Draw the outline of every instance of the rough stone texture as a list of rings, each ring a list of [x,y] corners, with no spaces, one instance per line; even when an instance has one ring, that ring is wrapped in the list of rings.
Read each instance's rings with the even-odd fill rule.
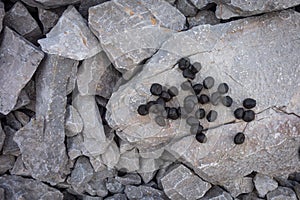
[[[251,177],[244,177],[233,180],[230,180],[227,182],[222,183],[222,185],[226,190],[230,192],[231,196],[236,197],[241,194],[244,193],[249,193],[253,191],[254,187],[253,182]]]
[[[82,155],[84,155],[85,150],[86,151],[83,144],[83,137],[81,133],[80,133],[73,137],[68,137],[67,140],[67,149],[68,155],[71,160],[73,160]]]
[[[5,133],[2,128],[1,123],[0,126],[0,150],[1,152],[5,139],[6,136]]]
[[[14,140],[14,137],[16,133],[16,131],[8,126],[4,126],[5,138],[3,145],[3,152],[1,152],[5,155],[11,155],[16,156],[20,155],[20,150],[17,144]]]
[[[52,28],[50,32],[46,34],[46,38],[38,40],[38,42],[41,46],[43,51],[51,54],[55,54],[64,57],[76,60],[82,60],[93,56],[100,52],[101,48],[99,42],[90,30],[87,25],[85,20],[80,14],[73,6],[69,6],[64,12],[58,21],[56,25]]]
[[[14,4],[14,5],[5,15],[4,20],[4,24],[17,32],[25,38],[30,41],[35,43],[42,35],[41,29],[36,21],[31,15],[27,9],[21,2],[18,2]]]
[[[19,122],[20,122],[22,126],[25,126],[28,122],[29,124],[30,118],[30,117],[24,113],[19,111],[14,111],[14,115]]]
[[[93,96],[82,96],[78,94],[73,96],[73,105],[77,110],[82,118],[84,125],[83,132],[82,130],[83,140],[83,144],[86,149],[90,154],[93,157],[99,156],[105,152],[108,145],[107,139],[105,135],[103,127],[102,122],[97,105],[96,104],[95,97]]]
[[[127,200],[127,198],[125,194],[114,194],[114,195],[106,198],[103,200]]]
[[[121,176],[116,176],[115,179],[119,182],[124,185],[137,185],[141,184],[141,178],[138,174],[134,173],[127,173],[126,175],[119,177]]]
[[[140,169],[138,171],[139,175],[141,176],[144,183],[148,183],[152,180],[155,175],[156,172],[160,165],[159,160],[148,158],[140,158]]]
[[[117,164],[119,160],[120,156],[120,152],[118,147],[115,141],[111,141],[106,150],[101,156],[102,159],[104,164],[109,168],[114,168]]]
[[[14,107],[18,99],[18,96],[22,89],[31,78],[44,56],[43,52],[38,49],[9,28],[5,26],[2,41],[0,48],[0,86],[1,84],[0,93],[0,113],[7,115]]]
[[[39,19],[41,22],[43,26],[43,34],[45,34],[49,32],[55,25],[58,21],[60,17],[60,14],[56,12],[51,10],[47,10],[42,8],[38,8],[38,15]]]
[[[79,0],[21,0],[25,3],[30,6],[35,7],[48,9],[46,8],[54,8],[63,6],[73,4],[79,3],[81,1]]]
[[[270,192],[265,196],[267,196],[267,200],[297,200],[297,198],[293,190],[289,188],[285,187],[278,187],[277,189]]]
[[[18,130],[22,127],[22,125],[16,118],[12,112],[8,114],[5,119],[6,119],[6,125],[7,125],[13,129],[17,131]]]
[[[71,94],[74,90],[76,87],[77,76],[78,68],[77,66],[79,65],[79,61],[76,66],[75,68],[75,65],[72,69],[71,74],[68,80],[67,87],[67,95]]]
[[[68,107],[67,105],[66,114],[65,126],[66,130],[66,136],[71,137],[75,136],[83,130],[83,122],[81,117],[77,110],[71,105],[69,105]]]
[[[125,152],[120,155],[119,161],[117,165],[117,169],[122,169],[126,171],[127,172],[133,172],[139,169],[140,167],[139,160],[139,156],[137,151],[136,148],[133,149]]]
[[[232,196],[230,194],[219,187],[217,186],[215,186],[209,190],[205,195],[205,196],[199,199],[200,200],[233,200]]]
[[[16,163],[15,161],[13,168],[10,171],[10,172],[12,175],[27,176],[31,176],[30,171],[26,168],[22,159],[22,155],[21,155],[16,159]]]
[[[142,186],[133,186],[129,185],[125,187],[125,193],[127,197],[129,200],[140,199],[150,199],[161,200],[166,199],[165,196],[165,195],[162,191],[155,189],[151,187],[140,185]]]
[[[204,8],[207,4],[215,2],[212,0],[189,0],[199,9],[200,9]]]
[[[260,197],[265,197],[266,194],[271,191],[277,188],[278,187],[278,183],[271,177],[258,173],[254,178],[253,181],[256,189]]]
[[[181,12],[186,16],[188,17],[189,16],[194,16],[196,15],[198,10],[197,9],[193,4],[188,1],[190,0],[178,0],[176,3],[176,5],[177,9]]]
[[[118,181],[114,178],[108,178],[108,180],[106,182],[106,187],[109,192],[113,194],[120,193],[122,193],[124,190],[124,185],[123,185]]]
[[[102,47],[110,59],[115,65],[118,70],[123,73],[128,72],[129,76],[133,74],[138,64],[151,56],[169,36],[175,31],[179,31],[183,29],[185,25],[185,17],[175,8],[163,0],[138,1],[124,0],[114,0],[89,8],[89,26],[101,42]]]
[[[15,157],[11,155],[0,155],[0,175],[4,174],[7,171],[13,168],[15,161]]]
[[[0,32],[2,29],[3,24],[2,26],[2,24],[5,13],[4,7],[4,3],[2,2],[0,2]]]
[[[117,82],[121,78],[121,74],[112,66],[110,61],[103,51],[98,54],[88,59],[84,60],[78,71],[77,83],[80,94],[85,95],[98,95],[108,99],[110,97]]]
[[[20,108],[29,104],[30,104],[31,101],[28,95],[25,90],[25,88],[23,88],[20,93],[18,99],[16,103],[16,105],[15,105],[13,110],[16,110]]]
[[[49,186],[41,182],[31,179],[27,178],[23,178],[19,176],[9,176],[5,175],[5,176],[0,177],[0,188],[3,188],[5,191],[5,198],[3,199],[20,199],[41,200],[45,200],[52,199],[61,200],[63,199],[63,195],[60,191]]]
[[[171,199],[185,199],[189,200],[196,199],[203,197],[206,192],[211,188],[211,185],[192,173],[188,168],[182,165],[181,165],[174,169],[166,175],[161,179],[164,190],[167,196]]]
[[[117,132],[119,137],[135,146],[154,149],[165,148],[177,158],[179,157],[204,179],[215,184],[245,176],[254,171],[271,176],[286,174],[299,170],[298,150],[299,146],[300,134],[299,117],[292,115],[288,115],[273,106],[287,108],[295,93],[300,91],[300,82],[298,78],[300,75],[298,53],[299,45],[297,41],[300,28],[299,13],[289,10],[212,26],[199,26],[185,32],[174,34],[146,64],[141,72],[113,94],[108,103],[106,119],[113,129],[122,130]],[[205,120],[201,123],[206,127],[219,126],[227,122],[234,120],[233,111],[242,105],[243,99],[250,97],[257,100],[256,113],[256,120],[247,125],[243,122],[229,124],[207,131],[208,140],[206,144],[201,144],[195,140],[194,136],[188,134],[189,129],[184,120],[167,121],[167,127],[161,127],[154,123],[153,116],[139,116],[136,108],[142,103],[152,100],[149,89],[152,83],[157,82],[167,86],[175,86],[179,89],[181,83],[185,80],[179,70],[174,66],[179,59],[185,56],[189,57],[192,62],[198,61],[202,63],[203,68],[194,81],[202,81],[204,77],[214,76],[217,85],[222,82],[227,82],[230,87],[229,94],[234,100],[232,108],[226,108],[221,105],[214,107],[221,114],[217,120],[209,125]],[[246,140],[243,145],[235,145],[233,141],[235,133],[245,130]],[[179,90],[180,94],[173,103],[181,102],[182,98],[186,95],[185,91]]]
[[[195,26],[207,24],[214,25],[220,23],[220,20],[216,17],[214,12],[209,10],[202,10],[204,11],[199,11],[196,16],[192,17],[188,17],[187,20],[188,20],[189,28],[191,28]]]
[[[91,0],[85,1],[87,0],[81,0],[81,3],[79,7],[79,11],[83,17],[87,19],[88,17],[88,12],[89,8],[95,6],[99,4],[101,4],[109,0]]]
[[[0,199],[5,199],[5,190],[2,188],[0,188]]]

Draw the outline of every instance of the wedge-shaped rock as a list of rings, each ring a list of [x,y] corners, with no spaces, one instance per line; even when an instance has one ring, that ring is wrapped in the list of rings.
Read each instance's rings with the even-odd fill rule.
[[[93,56],[100,52],[101,48],[99,42],[90,30],[87,25],[84,19],[77,10],[73,6],[69,6],[64,12],[60,18],[57,23],[46,36],[46,38],[38,40],[38,42],[41,46],[43,51],[49,53],[76,60],[82,60]]]
[[[132,200],[137,199],[152,199],[161,200],[166,199],[166,198],[165,194],[161,191],[157,189],[155,189],[151,187],[142,185],[141,186],[137,186],[128,185],[125,189],[125,193],[128,198],[128,199]]]
[[[263,174],[258,174],[260,173],[256,174],[253,180],[256,189],[260,197],[265,197],[266,194],[271,191],[276,189],[278,187],[278,183],[271,177],[267,176]]]
[[[244,193],[249,193],[253,191],[254,187],[254,185],[251,177],[244,177],[229,181],[228,182],[222,183],[222,185],[226,190],[230,192],[231,196],[236,197],[241,194]]]
[[[71,105],[69,105],[66,110],[66,118],[65,122],[66,134],[68,137],[72,137],[76,135],[82,131],[83,127],[83,122],[81,117],[76,109]]]
[[[18,99],[19,94],[22,89],[31,78],[44,56],[43,52],[39,50],[34,46],[9,28],[5,27],[4,29],[2,41],[0,48],[0,55],[1,53],[0,62],[0,113],[7,115],[14,107]]]
[[[282,200],[280,199],[289,200],[297,200],[296,194],[295,193],[292,189],[285,187],[278,187],[277,189],[272,191],[267,194],[267,200]]]
[[[13,168],[15,161],[15,157],[11,155],[0,155],[0,174],[2,175],[7,171]]]
[[[139,63],[152,56],[152,55],[169,36],[175,31],[179,31],[183,29],[185,25],[185,17],[175,8],[163,0],[138,1],[124,0],[114,0],[89,8],[89,25],[92,30],[99,39],[104,50],[119,71],[124,72],[128,71],[129,74],[132,74]]]
[[[299,117],[279,111],[289,109],[291,101],[296,102],[296,95],[300,90],[300,78],[298,51],[300,45],[298,41],[300,28],[300,14],[290,10],[240,20],[213,26],[199,26],[185,32],[174,34],[147,63],[139,74],[123,85],[113,94],[108,103],[106,119],[113,129],[122,130],[117,132],[120,137],[133,145],[145,148],[154,149],[165,148],[175,156],[182,159],[192,167],[196,173],[209,182],[218,183],[243,177],[254,171],[262,173],[270,176],[288,174],[298,170],[300,166],[298,154],[300,135]],[[184,120],[168,120],[165,127],[158,126],[154,121],[153,115],[141,116],[136,112],[139,105],[155,98],[151,96],[149,89],[153,83],[159,83],[167,87],[176,86],[179,90],[179,94],[170,105],[182,105],[183,99],[188,93],[182,90],[180,86],[185,80],[176,65],[177,61],[183,57],[189,57],[192,63],[197,61],[201,63],[203,67],[193,82],[202,82],[205,77],[213,76],[215,80],[215,86],[206,92],[213,93],[220,82],[226,82],[230,88],[228,95],[232,97],[234,104],[229,108],[219,105],[212,107],[208,105],[203,107],[208,110],[213,108],[220,114],[215,122],[209,123],[205,120],[200,121],[205,128],[215,128],[207,131],[207,143],[202,144],[196,141],[194,136],[190,134],[190,128]],[[248,124],[242,121],[235,123],[222,125],[235,120],[233,113],[235,109],[242,106],[242,101],[249,97],[256,99],[257,105],[254,109],[256,116],[256,120]],[[235,145],[233,141],[235,134],[242,131],[246,136],[245,144]],[[293,104],[292,111],[299,116],[300,104]]]
[[[38,15],[39,19],[41,22],[43,26],[43,34],[44,34],[48,33],[51,29],[51,28],[55,26],[60,17],[60,13],[61,14],[63,13],[53,11],[51,10],[47,10],[42,8],[38,8]]]
[[[45,184],[36,180],[25,178],[18,176],[10,176],[6,175],[1,177],[0,178],[0,188],[3,188],[5,191],[5,198],[3,199],[22,199],[41,200],[54,199],[61,200],[63,199],[63,195],[60,191]]]
[[[8,126],[4,126],[5,138],[3,146],[3,154],[6,155],[12,155],[16,156],[20,155],[20,150],[16,142],[13,140],[16,133],[16,130],[15,130]]]
[[[14,6],[5,14],[4,23],[5,25],[13,29],[21,35],[28,40],[32,42],[36,42],[42,35],[41,29],[36,21],[31,15],[27,9],[21,2],[18,2],[14,4]]]
[[[210,200],[214,199],[214,200],[218,199],[227,200],[233,200],[232,196],[227,192],[222,189],[218,186],[215,186],[209,190],[205,195],[204,197],[200,198],[200,200]]]
[[[44,8],[54,8],[63,6],[71,4],[75,4],[80,2],[80,0],[21,0],[28,5],[33,7]]]

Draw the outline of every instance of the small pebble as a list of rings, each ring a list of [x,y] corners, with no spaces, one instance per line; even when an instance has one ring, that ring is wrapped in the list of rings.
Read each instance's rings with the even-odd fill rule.
[[[138,113],[143,116],[149,114],[149,112],[147,108],[147,105],[143,104],[139,106],[137,110]]]
[[[179,107],[178,110],[179,117],[184,118],[182,119],[186,119],[188,117],[188,113],[185,109],[184,107]]]
[[[187,91],[187,90],[191,90],[192,86],[190,81],[186,81],[182,83],[181,86],[182,90]]]
[[[162,91],[160,95],[160,97],[164,99],[166,102],[170,101],[172,97],[171,96],[168,92],[164,91]]]
[[[201,108],[199,109],[195,112],[195,117],[199,119],[203,119],[204,118],[206,113],[204,109]]]
[[[188,101],[184,102],[183,108],[184,106],[184,108],[187,113],[191,113],[194,109],[196,105],[191,99],[190,101]]]
[[[196,63],[193,63],[194,68],[196,68],[198,72],[202,69],[202,65],[198,62],[194,62]]]
[[[155,122],[160,126],[166,126],[165,118],[162,116],[156,116],[155,118]]]
[[[208,96],[204,94],[203,94],[199,96],[198,97],[198,102],[202,104],[210,103],[209,102],[210,100]]]
[[[256,100],[255,100],[251,98],[246,98],[243,102],[243,104],[244,108],[249,109],[251,109],[255,107],[256,105]]]
[[[178,65],[179,69],[183,70],[188,68],[190,64],[190,59],[188,58],[182,58],[178,61]]]
[[[216,111],[213,110],[209,111],[209,112],[206,117],[206,118],[208,122],[212,122],[216,120],[218,115],[218,113]]]
[[[220,85],[219,83],[218,89],[217,89],[220,94],[226,94],[228,92],[229,88],[228,84],[226,83],[221,83]]]
[[[193,101],[196,105],[198,102],[198,97],[195,95],[189,95],[185,97],[184,102],[191,101]]]
[[[153,83],[151,86],[150,91],[152,95],[159,96],[162,92],[162,85],[161,85],[157,83]]]
[[[162,113],[165,109],[163,105],[159,104],[155,104],[153,105],[149,108],[149,112],[156,114],[158,114]]]
[[[147,106],[148,111],[153,105],[157,104],[157,101],[150,101],[146,104]]]
[[[199,124],[194,124],[196,125],[192,125],[190,129],[190,133],[193,134],[198,134],[202,132],[203,130],[203,126]]]
[[[222,98],[222,104],[227,107],[230,107],[232,105],[233,101],[231,97],[230,96],[226,96]]]
[[[166,116],[170,119],[175,120],[179,118],[179,116],[178,112],[176,108],[172,107],[173,108],[170,108],[168,112],[168,116]]]
[[[213,87],[214,85],[214,78],[209,76],[210,77],[206,77],[203,82],[203,86],[207,89],[209,89]]]
[[[244,115],[244,109],[242,108],[238,108],[234,111],[234,115],[236,119],[242,119]]]
[[[189,69],[184,69],[182,74],[184,78],[192,79],[192,81],[195,77],[195,74]]]
[[[173,86],[168,89],[168,93],[169,93],[171,97],[174,97],[178,95],[179,93],[178,89],[174,86]]]
[[[195,137],[198,142],[202,143],[206,143],[207,142],[207,138],[205,134],[201,132],[201,133],[196,134],[196,136]]]
[[[221,94],[219,92],[215,92],[211,94],[210,100],[212,104],[212,105],[216,106],[218,103],[221,97]]]
[[[186,123],[191,126],[194,125],[198,125],[199,124],[199,120],[196,118],[192,116],[190,116],[186,119]]]
[[[200,94],[201,90],[202,92],[203,86],[202,84],[196,84],[192,86],[193,90],[194,91],[196,95]]]
[[[255,115],[254,111],[250,110],[247,110],[244,112],[243,119],[245,122],[250,122],[254,120],[255,119]]]
[[[197,74],[198,72],[197,68],[193,67],[195,66],[191,64],[188,68],[193,74]]]
[[[160,97],[155,101],[157,105],[158,104],[159,104],[164,106],[165,108],[166,102],[162,97]]]
[[[240,144],[244,143],[245,139],[245,137],[244,133],[240,132],[236,134],[234,138],[234,143],[239,145]]]

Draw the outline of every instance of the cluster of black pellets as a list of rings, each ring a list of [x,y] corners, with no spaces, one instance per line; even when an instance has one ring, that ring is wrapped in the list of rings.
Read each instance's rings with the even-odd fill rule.
[[[180,118],[186,119],[186,123],[190,126],[190,133],[195,135],[196,140],[201,143],[206,143],[207,138],[204,132],[204,127],[201,125],[200,120],[205,119],[209,122],[213,122],[217,119],[218,115],[217,111],[213,110],[206,111],[206,110],[200,107],[191,115],[197,105],[202,105],[210,103],[214,106],[218,105],[220,102],[224,106],[231,107],[233,100],[230,96],[226,95],[229,91],[229,87],[227,83],[223,83],[219,84],[217,90],[209,95],[205,94],[205,90],[211,89],[215,84],[214,78],[210,76],[206,77],[201,83],[194,83],[192,82],[202,67],[200,63],[198,62],[191,64],[189,58],[181,58],[178,62],[178,67],[182,72],[183,77],[187,79],[186,81],[181,84],[182,90],[188,90],[192,92],[192,94],[185,97],[182,107],[168,107],[167,102],[171,101],[173,97],[178,96],[178,89],[173,86],[168,89],[164,89],[162,85],[155,83],[152,84],[150,90],[151,94],[158,97],[155,101],[151,101],[138,107],[138,113],[141,115],[146,115],[150,112],[156,113],[155,122],[160,126],[166,126],[165,119],[169,119],[176,120]],[[254,120],[256,114],[251,109],[256,106],[256,100],[248,98],[243,101],[243,108],[239,108],[234,111],[234,115],[236,119],[241,119],[247,122]],[[245,136],[242,132],[238,132],[234,138],[234,144],[241,144],[245,141]]]

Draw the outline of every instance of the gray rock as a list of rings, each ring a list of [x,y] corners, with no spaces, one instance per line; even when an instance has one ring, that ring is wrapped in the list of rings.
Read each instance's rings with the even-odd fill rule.
[[[5,139],[6,135],[2,128],[1,123],[0,126],[0,150],[1,152]]]
[[[195,200],[204,196],[207,191],[211,188],[211,185],[192,173],[188,168],[182,165],[181,165],[174,169],[162,178],[161,181],[165,192],[167,196],[171,199],[195,199]]]
[[[278,187],[277,189],[270,192],[266,195],[267,199],[268,200],[297,200],[297,199],[296,195],[292,189],[285,187]]]
[[[109,168],[114,168],[117,164],[119,160],[120,156],[120,152],[118,147],[115,141],[113,139],[108,146],[106,150],[101,156],[103,163]]]
[[[75,136],[83,130],[83,122],[80,115],[76,109],[71,105],[69,105],[68,107],[67,105],[66,114],[65,124],[66,132],[66,136],[71,137]]]
[[[4,7],[4,3],[2,2],[0,2],[0,31],[2,31],[2,24],[5,13]]]
[[[157,170],[159,169],[160,165],[160,164],[159,160],[155,159],[147,158],[140,158],[140,169],[137,171],[142,178],[142,181],[143,179],[144,183],[148,183],[153,179],[155,175]]]
[[[14,107],[18,99],[18,95],[22,89],[31,78],[44,56],[44,54],[34,46],[25,40],[16,33],[7,27],[5,26],[3,36],[3,42],[1,43],[0,50],[1,57],[0,58],[0,86],[1,84],[0,93],[0,113],[7,115]]]
[[[200,200],[219,200],[217,199],[224,200],[233,200],[232,196],[230,194],[219,187],[217,186],[215,186],[209,190],[205,195],[205,196],[199,199]]]
[[[251,193],[239,195],[238,199],[237,197],[236,199],[245,200],[262,200],[262,198],[259,198],[255,192],[251,192]]]
[[[103,171],[103,170],[107,169],[107,167],[103,162],[101,158],[101,156],[96,156],[98,157],[90,157],[90,161],[93,167],[95,172]],[[87,156],[90,154],[86,154]]]
[[[157,159],[161,156],[164,150],[165,149],[153,149],[155,150],[147,149],[139,149],[139,155],[144,158],[148,158]]]
[[[98,108],[96,104],[95,97],[93,96],[82,96],[76,93],[73,97],[73,106],[76,108],[80,115],[83,121],[84,125],[83,132],[82,130],[83,140],[83,144],[86,149],[92,157],[96,157],[104,153],[105,152],[108,145],[109,144],[105,135],[100,114]]]
[[[5,15],[4,20],[4,24],[17,32],[25,38],[30,41],[34,43],[36,43],[37,39],[39,39],[42,35],[41,29],[36,21],[31,15],[27,9],[21,2],[18,2],[14,4],[14,5]]]
[[[13,110],[16,110],[20,108],[29,104],[30,104],[31,101],[27,93],[26,92],[25,88],[23,88],[20,93],[18,99],[16,103],[16,105],[15,105]]]
[[[202,10],[204,11],[199,11],[196,16],[192,17],[188,17],[187,20],[188,20],[189,28],[191,28],[195,26],[202,25],[206,24],[215,25],[220,23],[220,21],[216,16],[214,12],[209,10]]]
[[[124,185],[140,185],[141,183],[141,177],[136,173],[127,173],[126,175],[122,176],[116,176],[115,179],[120,183]]]
[[[90,163],[88,158],[84,157],[79,157],[76,161],[74,168],[71,173],[71,175],[67,180],[68,183],[71,184],[71,185],[75,191],[80,192],[80,193],[84,191],[84,188],[87,182],[88,182],[92,179],[94,172],[93,168]]]
[[[139,169],[140,167],[139,160],[139,156],[136,148],[134,149],[127,151],[120,155],[119,161],[117,165],[117,169],[122,169],[127,171],[125,172],[133,172]]]
[[[299,200],[300,196],[300,184],[296,182],[295,181],[295,186],[294,184],[293,190],[294,190],[296,195]]]
[[[119,137],[137,147],[156,149],[164,148],[172,154],[175,158],[179,158],[204,179],[215,184],[245,176],[254,171],[271,176],[287,174],[298,170],[300,166],[298,157],[299,139],[299,117],[280,112],[285,109],[280,106],[285,105],[289,110],[289,103],[300,90],[299,86],[300,82],[296,76],[300,76],[298,71],[299,59],[297,59],[299,44],[294,42],[298,38],[300,18],[299,13],[289,10],[230,22],[213,26],[199,26],[184,32],[174,34],[144,66],[141,72],[119,88],[112,96],[107,105],[106,120],[113,129],[122,130],[117,133]],[[220,105],[213,107],[221,114],[215,122],[209,124],[203,120],[203,127],[218,127],[207,131],[208,141],[204,144],[199,144],[192,135],[188,135],[189,129],[184,120],[167,121],[167,128],[158,126],[151,115],[145,116],[138,115],[137,110],[138,106],[152,99],[149,89],[152,83],[158,82],[163,85],[179,87],[185,80],[174,64],[181,58],[187,56],[193,62],[200,61],[203,67],[194,81],[199,82],[208,76],[214,76],[216,84],[214,91],[219,83],[226,81],[230,88],[229,94],[234,100],[231,109]],[[255,120],[247,125],[241,121],[222,126],[226,123],[235,120],[232,112],[242,105],[242,101],[249,96],[257,100],[257,105],[254,110],[257,114]],[[233,139],[236,133],[244,130],[246,138],[244,145],[235,145]],[[187,92],[180,89],[178,98],[172,102],[176,105],[181,103]],[[300,108],[298,103],[296,108]]]
[[[67,87],[67,95],[68,95],[72,93],[76,86],[77,77],[78,67],[77,67],[79,63],[80,62],[76,63],[76,68],[75,65],[72,69],[71,74],[68,80]]]
[[[278,186],[278,184],[273,178],[263,174],[257,173],[259,174],[256,174],[253,180],[255,187],[260,197],[265,197],[266,194],[271,191],[276,189]]]
[[[125,194],[113,194],[115,195],[105,198],[105,200],[127,200],[127,198]]]
[[[90,196],[86,195],[82,195],[82,200],[102,200],[103,198],[102,197]]]
[[[4,126],[5,138],[3,146],[3,152],[1,152],[5,155],[9,155],[18,156],[20,155],[20,150],[17,144],[14,140],[14,136],[16,135],[16,131],[8,126]]]
[[[194,16],[196,15],[198,10],[197,9],[189,0],[179,0],[176,2],[176,6],[178,10],[182,12],[185,16],[190,17],[190,16]]]
[[[100,52],[101,48],[99,42],[89,29],[84,19],[80,14],[73,6],[69,6],[64,12],[58,21],[56,25],[52,28],[50,32],[46,34],[46,38],[38,40],[38,42],[41,46],[43,51],[49,53],[76,60],[82,60],[93,56]]]
[[[83,17],[87,19],[88,17],[88,12],[89,8],[103,3],[109,0],[88,0],[90,1],[81,0],[81,3],[79,7],[79,11]]]
[[[38,10],[38,15],[39,19],[43,26],[43,34],[45,34],[49,32],[55,25],[58,21],[60,17],[60,14],[61,13],[50,10],[47,10],[39,7]]]
[[[135,72],[138,65],[144,60],[152,56],[166,39],[175,31],[179,31],[183,29],[185,25],[185,17],[175,8],[163,0],[137,1],[132,1],[128,0],[124,1],[114,0],[89,8],[89,26],[101,42],[102,47],[110,59],[115,65],[118,70],[123,73],[128,72],[129,77]]]
[[[140,185],[142,186],[133,186],[129,185],[125,187],[125,193],[127,197],[129,200],[140,199],[147,200],[145,199],[156,200],[161,200],[166,199],[165,195],[162,191],[146,186]]]
[[[5,191],[5,198],[3,199],[24,199],[39,200],[43,200],[54,199],[61,200],[63,199],[63,195],[60,191],[49,186],[39,181],[27,178],[23,178],[19,176],[9,176],[5,175],[5,176],[0,177],[0,188],[3,188]]]
[[[30,117],[23,112],[18,111],[14,111],[14,115],[19,122],[20,122],[22,126],[25,126],[28,122],[29,124],[30,118]]]
[[[105,184],[105,179],[106,177],[111,175],[110,172],[111,171],[103,170],[102,171],[94,173],[94,175],[92,179],[87,183],[85,185],[85,191],[91,195],[96,195],[102,197],[103,197],[107,196],[108,192],[108,191]]]
[[[22,126],[22,125],[16,118],[13,113],[14,112],[12,112],[8,114],[5,119],[6,119],[6,125],[7,125],[15,130],[19,130]]]
[[[88,59],[84,60],[78,71],[77,80],[78,89],[81,95],[98,95],[108,99],[111,95],[113,91],[114,87],[122,75],[112,66],[110,61],[103,51],[98,54]]]
[[[22,155],[21,155],[17,157],[16,162],[15,162],[13,167],[10,171],[10,173],[13,175],[26,176],[28,176],[26,177],[31,176],[30,171],[26,168],[22,159]]]
[[[199,9],[201,9],[205,7],[206,6],[208,5],[206,4],[212,3],[215,1],[213,0],[189,0]]]
[[[5,190],[2,188],[0,188],[0,199],[5,199]]]
[[[106,182],[106,187],[108,191],[114,194],[118,193],[122,193],[124,190],[124,185],[123,185],[118,181],[114,178],[108,178],[108,180]]]
[[[54,8],[63,6],[73,4],[79,3],[81,1],[79,0],[21,0],[25,3],[30,6],[35,7],[48,9],[46,8]]]
[[[84,155],[85,150],[83,142],[83,137],[81,133],[73,137],[68,137],[67,140],[67,149],[68,155],[71,160],[73,160],[82,155]]]
[[[233,180],[229,180],[226,182],[221,183],[222,186],[229,192],[230,192],[231,196],[236,197],[241,194],[244,193],[249,193],[253,191],[254,187],[253,182],[251,177],[244,177]]]
[[[15,157],[11,155],[0,155],[0,175],[2,175],[7,171],[13,168],[15,161]]]

